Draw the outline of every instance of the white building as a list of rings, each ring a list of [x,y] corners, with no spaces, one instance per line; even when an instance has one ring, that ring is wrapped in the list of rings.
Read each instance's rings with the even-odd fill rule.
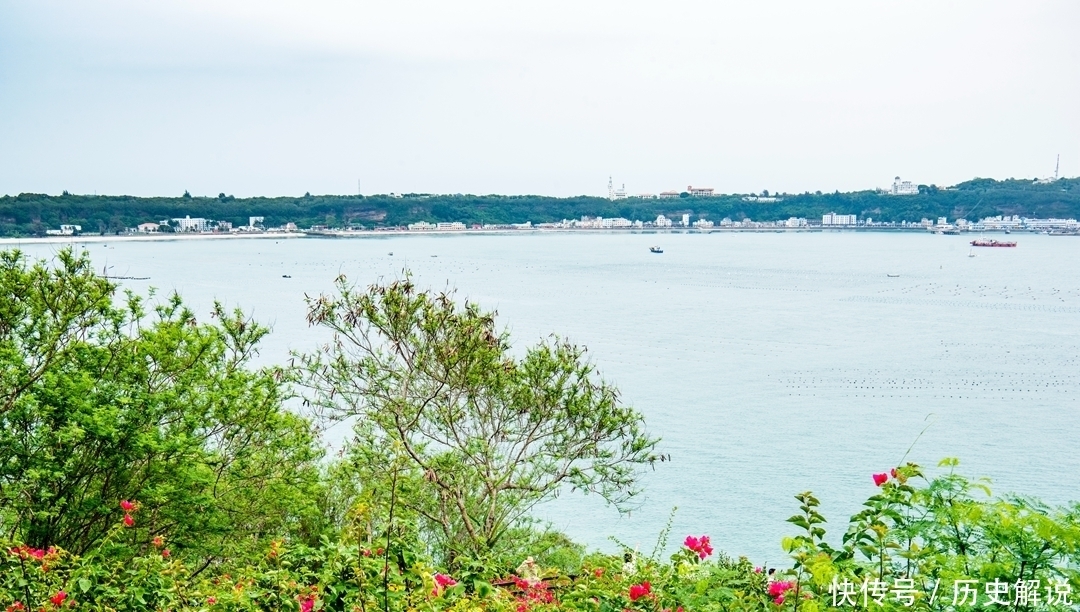
[[[612,228],[616,229],[621,228],[627,228],[632,227],[633,223],[629,220],[624,218],[601,218],[601,227],[607,229]]]
[[[704,219],[699,219],[692,224],[694,228],[702,229],[706,229],[714,227],[714,222]]]
[[[659,194],[659,199],[671,199],[680,197],[680,192],[676,191],[664,191]]]
[[[420,221],[412,224],[408,224],[407,227],[410,231],[421,231],[434,230],[437,228],[436,224]]]
[[[783,222],[785,227],[805,227],[809,224],[805,218],[790,217],[787,221]]]
[[[175,218],[171,220],[176,223],[178,232],[203,232],[209,230],[209,221],[204,218],[192,218],[189,216],[185,216],[185,218]]]
[[[611,200],[626,199],[627,197],[624,183],[619,189],[615,189],[612,182],[612,179],[609,175],[608,192],[608,199]]]
[[[685,227],[689,227],[690,225],[690,215],[688,214],[683,214],[682,217],[682,226]]]
[[[822,216],[822,226],[840,226],[857,225],[857,215],[839,215],[833,212],[831,212]]]
[[[160,224],[155,222],[148,222],[137,225],[137,231],[140,233],[156,233],[160,231]]]
[[[436,230],[450,230],[457,231],[467,229],[463,222],[440,222],[436,224]]]
[[[1057,230],[1076,231],[1079,227],[1077,219],[1060,219],[1056,218],[1042,219],[1031,219],[1025,218],[1023,220],[1026,227],[1031,230],[1045,231],[1052,230]]]
[[[249,218],[249,222],[248,227],[250,228],[261,227],[264,222],[264,217],[260,216],[253,216]]]
[[[59,230],[46,230],[46,235],[54,235],[71,236],[81,231],[81,225],[76,225],[62,224]]]
[[[700,197],[712,197],[714,194],[714,188],[703,188],[701,187],[695,188],[691,186],[687,186],[687,191],[691,196]]]
[[[663,215],[659,215],[655,222],[655,226],[658,227],[668,228],[672,227],[672,220],[667,218]]]
[[[900,177],[896,176],[893,184],[889,192],[892,195],[916,195],[919,193],[918,186],[909,181],[902,181]]]

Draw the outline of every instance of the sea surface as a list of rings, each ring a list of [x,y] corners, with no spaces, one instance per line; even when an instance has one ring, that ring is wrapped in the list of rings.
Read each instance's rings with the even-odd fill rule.
[[[518,349],[554,333],[584,345],[606,379],[618,385],[623,400],[645,413],[649,430],[663,439],[659,450],[672,458],[644,474],[645,494],[632,514],[621,516],[595,496],[564,495],[538,511],[557,528],[592,547],[612,550],[610,535],[650,553],[674,506],[674,542],[689,533],[711,535],[718,549],[773,565],[786,563],[779,538],[794,531],[784,520],[798,510],[793,494],[811,489],[821,500],[834,539],[864,499],[875,492],[870,476],[909,459],[931,469],[944,457],[959,457],[963,473],[991,479],[994,492],[1031,494],[1055,505],[1079,499],[1080,445],[1080,238],[1015,234],[1019,247],[969,249],[968,237],[913,234],[824,232],[679,234],[525,233],[514,235],[406,235],[343,239],[254,239],[79,242],[110,275],[150,278],[122,283],[135,291],[179,292],[204,318],[215,299],[243,308],[274,328],[259,357],[260,363],[284,363],[290,351],[310,351],[328,337],[305,324],[305,297],[328,291],[339,274],[360,285],[396,278],[407,268],[423,287],[451,289],[496,311]],[[7,243],[38,257],[51,257],[61,243]],[[347,431],[329,432],[329,442],[340,443]],[[664,254],[649,253],[651,245],[663,246]]]

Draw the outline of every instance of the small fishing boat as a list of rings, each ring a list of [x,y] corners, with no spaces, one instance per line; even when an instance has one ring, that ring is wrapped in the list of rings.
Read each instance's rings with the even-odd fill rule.
[[[1013,241],[999,241],[992,239],[978,239],[970,242],[971,246],[976,247],[1016,247],[1017,243]]]
[[[655,253],[660,254],[664,252],[659,246],[653,246],[648,250],[652,253]]]

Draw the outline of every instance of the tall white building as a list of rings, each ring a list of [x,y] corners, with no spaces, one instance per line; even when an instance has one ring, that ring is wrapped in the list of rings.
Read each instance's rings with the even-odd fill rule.
[[[822,216],[822,226],[836,226],[857,225],[857,215],[839,215],[833,212],[831,212]]]
[[[682,226],[685,227],[689,227],[690,225],[690,215],[688,214],[683,214],[682,217]]]
[[[892,195],[916,195],[919,193],[918,186],[909,181],[902,181],[900,177],[896,176],[893,184],[889,192]]]
[[[614,188],[612,179],[609,175],[608,192],[608,199],[610,200],[627,199],[627,196],[624,183],[619,189]]]
[[[204,218],[192,218],[189,216],[185,216],[185,218],[175,218],[171,220],[177,224],[177,231],[182,232],[200,232],[207,231],[209,227],[209,221]]]
[[[668,228],[672,226],[672,221],[663,215],[658,215],[658,216],[655,222],[655,227],[663,227]]]

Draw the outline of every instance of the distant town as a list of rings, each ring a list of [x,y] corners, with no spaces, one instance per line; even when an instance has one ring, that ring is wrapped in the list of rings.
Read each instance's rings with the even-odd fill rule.
[[[969,232],[1038,232],[1050,234],[1080,234],[1080,223],[1074,218],[1041,217],[1012,214],[988,215],[974,218],[985,196],[973,198],[971,192],[980,179],[955,187],[922,186],[896,176],[891,186],[873,191],[859,203],[867,216],[831,211],[817,217],[776,214],[792,201],[816,197],[828,202],[830,194],[778,194],[718,195],[713,188],[688,185],[687,189],[628,195],[624,185],[617,188],[609,176],[607,198],[580,198],[576,218],[562,218],[549,213],[545,222],[505,222],[535,213],[535,208],[523,207],[494,223],[476,222],[476,209],[459,208],[452,212],[409,206],[410,217],[387,223],[386,214],[370,208],[370,221],[324,213],[324,219],[293,217],[304,224],[288,220],[295,212],[284,215],[280,206],[273,212],[263,204],[267,199],[250,199],[247,210],[260,216],[248,216],[246,224],[208,218],[187,215],[137,222],[148,213],[127,216],[127,223],[138,223],[132,227],[113,225],[106,234],[100,221],[96,232],[84,231],[81,223],[67,222],[51,228],[38,226],[47,236],[104,235],[191,235],[248,236],[264,234],[298,234],[318,236],[341,236],[380,232],[555,231],[779,231],[880,230],[924,231],[945,234]],[[940,217],[898,220],[895,205],[891,220],[876,220],[871,214],[890,208],[888,202],[925,202],[929,196],[971,202],[967,206],[949,205],[959,218]],[[1025,181],[1010,180],[1009,198],[1039,198],[1052,203],[1068,198],[1072,183],[1056,174],[1052,177]],[[633,212],[642,218],[580,214],[590,209],[607,212]],[[728,201],[727,210],[739,213],[723,217],[710,202]],[[746,214],[755,212],[773,216],[772,220],[754,220]],[[234,199],[221,193],[215,202],[227,205]],[[543,206],[559,201],[528,196]],[[986,212],[1001,212],[1001,203],[984,207]],[[503,206],[514,203],[515,198],[504,195],[500,201]],[[977,189],[997,188],[1004,183],[991,182]],[[923,212],[927,207],[918,204],[905,210]],[[471,214],[473,221],[447,220]],[[402,196],[390,193],[388,202],[401,201]],[[186,192],[179,203],[195,202]],[[830,206],[846,206],[847,202],[837,199]],[[669,199],[673,212],[663,212]],[[1033,185],[1036,191],[1023,191],[1025,185]],[[182,205],[172,210],[182,213],[187,206]],[[266,218],[275,218],[275,225],[265,223]],[[796,207],[789,207],[790,213],[802,212]],[[207,200],[199,201],[205,213]],[[422,202],[426,196],[411,196]]]
[[[672,230],[709,231],[770,230],[780,231],[847,230],[904,230],[927,231],[940,234],[958,234],[964,232],[1036,232],[1054,234],[1080,235],[1080,223],[1075,219],[1039,219],[1015,216],[1008,217],[999,215],[972,222],[965,219],[957,219],[951,222],[943,216],[933,220],[924,218],[916,222],[876,222],[872,218],[858,219],[856,215],[828,213],[819,220],[796,217],[775,221],[732,220],[726,217],[717,222],[703,218],[692,219],[688,213],[675,220],[662,215],[650,221],[584,216],[579,219],[550,223],[478,224],[467,225],[461,222],[416,222],[404,226],[367,228],[360,226],[337,228],[321,225],[302,228],[291,222],[279,227],[264,227],[261,217],[251,217],[247,225],[235,227],[229,222],[187,217],[143,223],[118,235],[212,235],[295,234],[335,236],[393,232],[429,233],[433,232],[581,230]],[[95,235],[90,233],[84,234],[80,225],[61,225],[59,229],[46,230],[49,236]]]

